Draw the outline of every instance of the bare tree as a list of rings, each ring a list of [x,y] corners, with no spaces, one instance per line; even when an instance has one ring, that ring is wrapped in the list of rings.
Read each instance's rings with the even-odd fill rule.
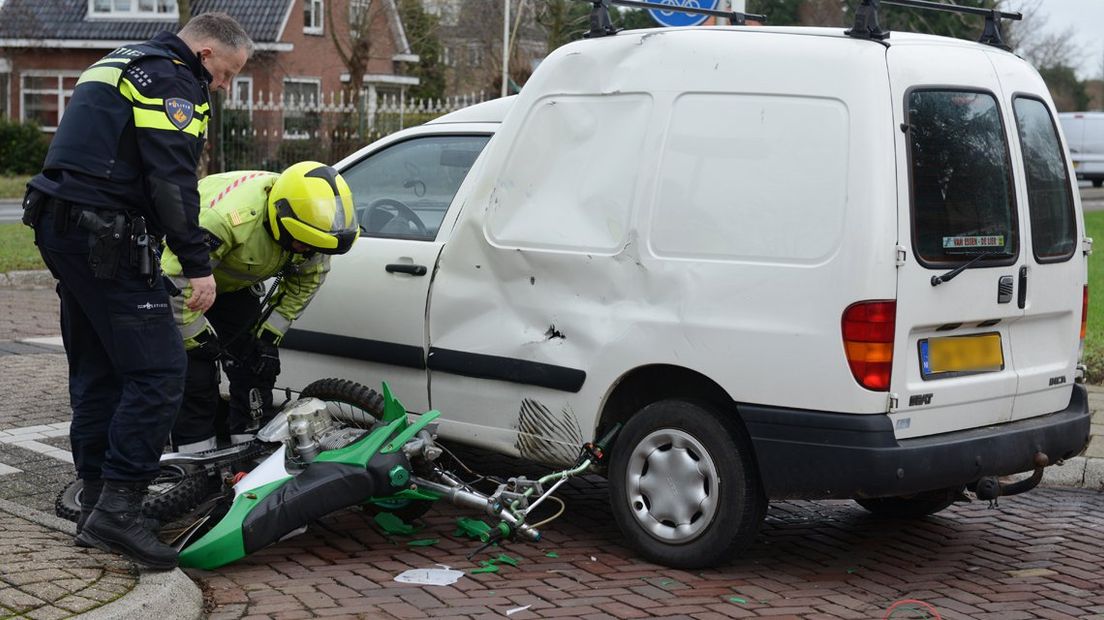
[[[191,19],[192,15],[191,3],[190,0],[177,0],[178,16],[178,24],[182,27]]]
[[[1047,17],[1040,12],[1041,0],[1004,0],[1002,8],[1023,12],[1024,17],[1021,21],[1005,22],[1010,24],[1006,29],[1007,41],[1022,57],[1038,69],[1077,66],[1079,58],[1087,52],[1075,41],[1074,32],[1072,27],[1059,32],[1046,32]]]
[[[344,89],[346,102],[357,103],[359,99],[364,76],[367,70],[373,48],[372,27],[375,21],[384,12],[382,0],[348,0],[348,30],[336,28],[334,15],[338,12],[338,7],[332,5],[327,12],[328,29],[335,48],[338,54],[349,73],[350,78]]]

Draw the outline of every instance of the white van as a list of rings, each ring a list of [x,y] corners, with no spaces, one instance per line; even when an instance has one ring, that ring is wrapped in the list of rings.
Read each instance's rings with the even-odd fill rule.
[[[1075,112],[1058,114],[1061,124],[1067,139],[1073,165],[1078,179],[1091,181],[1094,187],[1101,187],[1104,183],[1104,112]]]
[[[754,539],[770,498],[853,498],[873,513],[916,516],[937,512],[972,490],[982,499],[1022,491],[1038,480],[1003,488],[995,477],[1035,470],[1078,454],[1089,440],[1089,414],[1084,386],[1075,385],[1086,310],[1086,240],[1078,196],[1048,88],[1028,64],[1005,50],[972,42],[896,32],[884,42],[852,38],[839,29],[729,27],[633,31],[567,44],[544,60],[520,95],[464,110],[373,143],[337,165],[354,192],[365,233],[348,255],[335,258],[328,281],[284,342],[284,379],[295,387],[331,375],[374,385],[385,379],[411,410],[441,409],[444,437],[544,463],[570,463],[582,443],[622,423],[608,462],[612,511],[627,540],[647,559],[690,568],[725,561]]]

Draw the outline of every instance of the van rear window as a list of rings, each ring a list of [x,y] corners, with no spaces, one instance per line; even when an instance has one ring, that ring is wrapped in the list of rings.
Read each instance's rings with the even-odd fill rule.
[[[1053,119],[1043,101],[1025,97],[1016,97],[1013,104],[1016,121],[1022,147],[1028,194],[1031,228],[1031,244],[1036,261],[1041,263],[1067,260],[1074,254],[1076,230],[1073,196],[1066,162]]]
[[[922,264],[937,266],[970,260],[982,253],[993,254],[984,261],[998,264],[1012,262],[1018,252],[1018,235],[1009,152],[997,103],[991,94],[973,91],[915,90],[908,97],[908,134],[911,162],[913,241],[916,254]]]

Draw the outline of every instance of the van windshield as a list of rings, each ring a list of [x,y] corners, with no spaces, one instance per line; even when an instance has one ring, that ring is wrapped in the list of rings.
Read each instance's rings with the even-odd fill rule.
[[[920,262],[934,267],[967,261],[981,253],[992,253],[984,262],[1005,263],[1013,261],[1018,252],[1017,221],[1012,189],[1009,152],[996,99],[988,93],[944,90],[916,90],[909,94],[908,128],[911,162],[911,181],[914,248]]]

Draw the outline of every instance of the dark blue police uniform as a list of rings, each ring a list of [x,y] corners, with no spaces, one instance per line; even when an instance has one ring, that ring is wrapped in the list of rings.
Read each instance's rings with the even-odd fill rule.
[[[82,73],[50,147],[42,172],[32,179],[24,207],[44,260],[58,281],[62,332],[68,357],[73,415],[70,435],[78,476],[85,480],[147,481],[157,476],[159,458],[182,399],[186,364],[185,351],[156,262],[160,235],[180,258],[186,277],[203,277],[212,273],[198,217],[197,166],[204,144],[209,113],[208,73],[194,52],[177,36],[163,32],[150,41],[116,49]]]

